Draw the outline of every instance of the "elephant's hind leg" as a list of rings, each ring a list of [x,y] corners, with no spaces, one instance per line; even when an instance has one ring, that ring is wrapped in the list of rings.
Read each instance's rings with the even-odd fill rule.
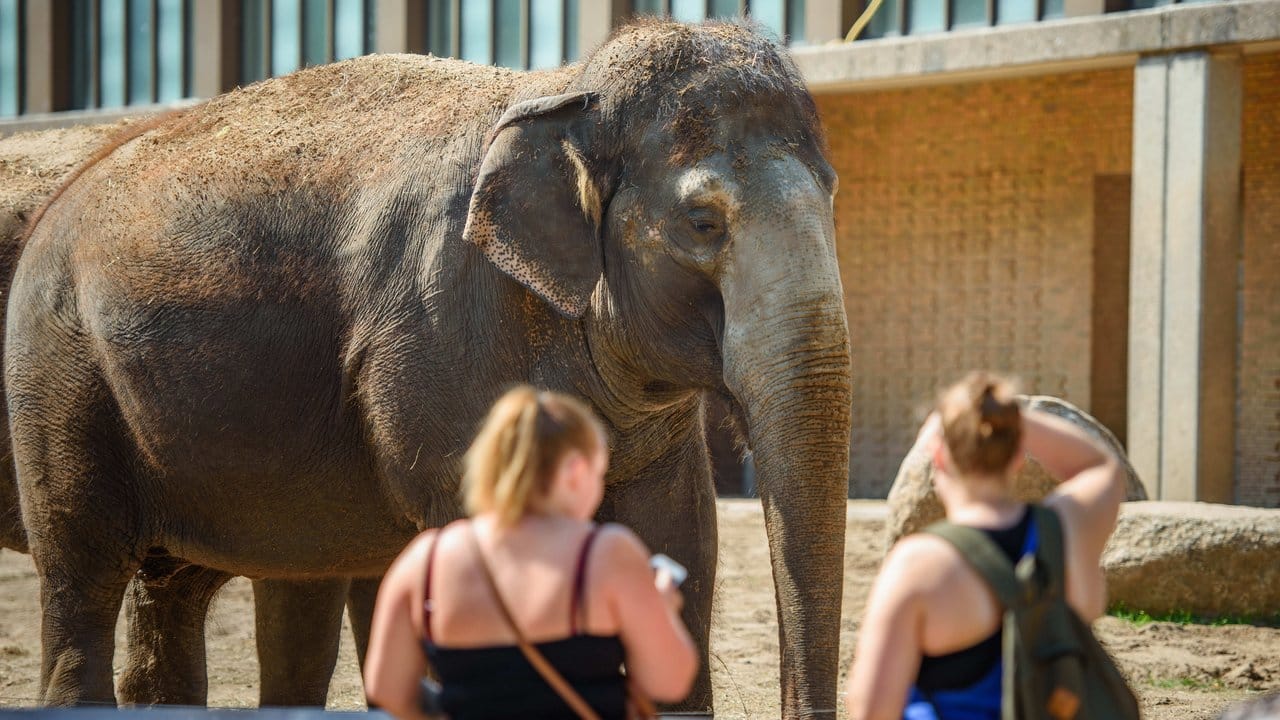
[[[363,669],[371,633],[372,618],[377,595],[381,582],[380,578],[353,579],[347,598],[347,612],[351,625],[356,647],[357,656],[362,672]]]
[[[349,583],[343,579],[330,580],[290,581],[273,579],[254,581],[256,636],[260,665],[260,706],[324,706],[338,653],[343,609]]]
[[[70,418],[49,412],[33,423],[20,400],[11,405],[19,479],[23,483],[21,501],[29,535],[31,553],[40,579],[42,657],[41,693],[44,704],[59,705],[114,702],[113,673],[114,633],[125,589],[140,565],[145,548],[143,525],[136,510],[137,479],[130,469],[134,464],[122,458],[124,445],[104,438],[115,435],[108,420],[92,406]],[[99,442],[85,442],[91,436]]]
[[[86,553],[69,550],[67,545],[62,545],[62,559],[52,564],[38,546],[33,548],[41,580],[42,622],[41,702],[47,705],[115,704],[112,674],[112,658],[114,651],[114,631],[125,587],[133,568],[112,563],[107,567],[95,567]]]
[[[125,602],[128,625],[128,664],[119,682],[121,703],[203,705],[207,702],[207,679],[205,641],[205,621],[210,604],[217,591],[232,577],[226,573],[187,563],[180,559],[162,555],[148,557],[129,585]]]

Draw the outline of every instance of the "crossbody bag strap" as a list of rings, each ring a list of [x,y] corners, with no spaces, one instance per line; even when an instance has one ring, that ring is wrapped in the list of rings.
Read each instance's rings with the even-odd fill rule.
[[[583,720],[600,720],[600,717],[582,697],[534,646],[527,641],[505,603],[483,554],[473,522],[470,526],[470,535],[479,566],[501,614],[516,638],[518,647],[528,661],[538,673],[573,711]]]

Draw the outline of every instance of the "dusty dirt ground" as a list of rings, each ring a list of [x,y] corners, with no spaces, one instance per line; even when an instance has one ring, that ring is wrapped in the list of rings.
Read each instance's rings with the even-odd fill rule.
[[[1280,629],[1243,626],[1218,627],[1153,623],[1139,627],[1108,616],[1097,624],[1098,633],[1117,657],[1142,700],[1145,715],[1152,720],[1184,720],[1215,717],[1227,704],[1259,692],[1280,689]],[[720,502],[721,561],[711,663],[720,718],[778,718],[776,627],[771,577],[759,503],[747,499]],[[39,663],[39,625],[38,586],[30,558],[0,550],[0,706],[32,705],[37,692]],[[254,645],[251,591],[247,581],[238,580],[228,585],[215,602],[208,624],[210,706],[249,707],[256,705],[258,672]],[[866,595],[881,556],[884,503],[855,501],[849,503],[841,655],[842,674],[849,664]],[[338,667],[329,692],[329,709],[359,709],[364,707],[350,632],[344,632]],[[123,643],[123,620],[118,628],[118,646]],[[117,652],[117,671],[123,657]]]

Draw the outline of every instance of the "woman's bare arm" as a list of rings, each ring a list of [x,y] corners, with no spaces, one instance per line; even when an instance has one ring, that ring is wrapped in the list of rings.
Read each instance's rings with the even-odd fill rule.
[[[851,720],[898,720],[902,717],[910,688],[918,672],[921,658],[921,629],[923,621],[923,607],[916,594],[913,576],[918,558],[918,539],[909,537],[899,542],[886,558],[872,588],[858,635],[858,641],[848,683],[846,707]]]
[[[1117,457],[1073,424],[1046,413],[1030,411],[1024,415],[1024,449],[1052,475],[1063,482],[1044,500],[1044,505],[1055,510],[1063,520],[1067,559],[1067,594],[1069,602],[1086,622],[1097,617],[1105,610],[1105,582],[1099,565],[1103,549],[1116,524],[1120,504],[1125,498],[1124,472]]]
[[[420,621],[416,619],[422,604],[421,596],[427,553],[436,536],[435,530],[421,535],[404,550],[390,568],[381,583],[377,597],[368,649],[364,666],[364,684],[367,698],[400,720],[426,720],[419,705],[420,682],[424,675],[426,666],[421,640]]]

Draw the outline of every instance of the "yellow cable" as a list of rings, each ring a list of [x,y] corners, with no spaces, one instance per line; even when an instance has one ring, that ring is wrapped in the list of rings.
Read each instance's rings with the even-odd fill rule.
[[[853,42],[871,19],[874,14],[883,2],[883,0],[872,0],[859,17],[845,37],[845,42]]]

